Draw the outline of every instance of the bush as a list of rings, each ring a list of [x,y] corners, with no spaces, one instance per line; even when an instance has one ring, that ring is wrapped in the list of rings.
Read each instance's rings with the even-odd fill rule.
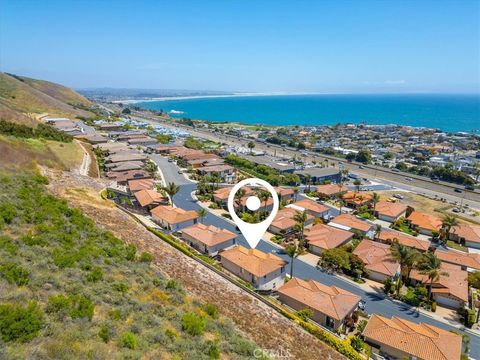
[[[16,216],[17,214],[16,208],[13,204],[7,203],[2,203],[4,204],[0,204],[0,217],[6,224],[10,224]]]
[[[182,329],[187,333],[193,336],[195,336],[202,335],[206,326],[206,322],[204,318],[193,313],[186,313],[186,314],[182,316]]]
[[[19,286],[27,285],[29,281],[29,272],[22,267],[14,263],[10,262],[0,266],[0,273],[10,284],[14,283]]]
[[[312,318],[313,314],[313,312],[311,309],[305,308],[307,309],[303,309],[296,312],[296,315],[300,318],[305,321],[307,321]]]
[[[17,304],[13,305],[9,304],[0,304],[0,337],[4,342],[15,341],[26,342],[37,336],[43,325],[42,321],[43,315],[38,307],[36,302],[31,302],[25,307]]]
[[[210,359],[220,359],[220,351],[217,344],[214,341],[208,340],[206,343],[208,350],[208,354]]]
[[[431,310],[432,312],[436,312],[437,306],[437,304],[434,300],[431,305]]]
[[[7,236],[0,236],[0,249],[2,249],[11,255],[13,255],[17,254],[18,248],[18,247],[14,241],[10,238]]]
[[[121,339],[121,343],[122,347],[123,347],[134,350],[137,348],[137,340],[135,336],[132,332],[125,332],[124,334],[123,332]]]
[[[358,323],[357,330],[360,333],[362,333],[368,323],[368,321],[364,319],[362,320]]]
[[[472,272],[469,272],[468,275],[468,281],[469,285],[475,288],[480,289],[480,271],[476,271]],[[0,246],[1,248],[1,244]]]
[[[94,267],[86,276],[86,280],[89,282],[97,282],[103,279],[103,272],[101,268],[99,267]]]
[[[113,289],[119,292],[124,293],[128,292],[129,288],[128,284],[122,282],[118,282],[113,284]]]
[[[112,338],[114,334],[113,330],[107,325],[104,325],[99,332],[98,335],[105,343],[108,343]]]
[[[82,295],[71,295],[67,296],[60,294],[55,296],[51,296],[48,301],[48,304],[46,309],[47,313],[56,313],[62,316],[69,315],[72,319],[79,318],[86,318],[91,320],[93,316],[95,306],[91,300],[86,297]]]
[[[139,258],[139,261],[142,262],[148,263],[152,262],[153,258],[153,256],[148,252],[142,252]]]
[[[217,319],[219,315],[218,308],[213,304],[207,303],[209,304],[205,304],[204,309],[205,312],[211,317],[215,319]]]

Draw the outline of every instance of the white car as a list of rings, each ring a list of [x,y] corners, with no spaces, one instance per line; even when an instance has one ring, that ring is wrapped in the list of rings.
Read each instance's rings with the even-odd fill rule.
[[[394,197],[398,199],[404,199],[404,196],[400,194],[395,194]]]

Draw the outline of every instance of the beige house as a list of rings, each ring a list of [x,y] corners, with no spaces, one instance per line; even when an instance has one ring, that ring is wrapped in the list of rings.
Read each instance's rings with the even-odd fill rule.
[[[336,331],[343,323],[346,318],[350,316],[356,310],[361,299],[360,297],[341,288],[334,286],[328,286],[313,280],[306,281],[297,278],[293,278],[281,287],[278,291],[280,301],[295,310],[310,309],[313,313],[312,319],[319,324]]]
[[[272,222],[269,228],[269,231],[274,234],[283,234],[287,235],[291,233],[295,230],[295,226],[297,223],[294,218],[298,211],[292,208],[286,207],[280,210],[279,210],[275,218]],[[305,225],[308,226],[312,224],[313,220],[313,216],[308,214],[307,215],[307,220]]]
[[[400,274],[400,267],[399,263],[393,260],[391,254],[390,245],[385,244],[365,239],[364,238],[352,253],[356,255],[362,260],[365,265],[365,267],[368,271],[368,278],[383,283],[387,278],[396,276],[396,275]]]
[[[308,245],[309,250],[316,255],[320,255],[323,251],[345,245],[350,242],[354,235],[353,233],[345,230],[340,229],[330,226],[322,224],[315,224],[306,234],[306,238]]]
[[[209,256],[216,256],[219,251],[235,245],[237,234],[225,229],[221,229],[211,225],[208,226],[200,223],[197,223],[182,230],[182,238],[191,246],[203,253]]]
[[[449,239],[461,244],[467,247],[478,249],[480,249],[480,226],[471,224],[461,224],[451,228],[449,232]]]
[[[258,290],[268,291],[276,289],[283,285],[286,272],[287,261],[271,253],[265,253],[256,249],[248,249],[239,245],[237,245],[229,249],[220,252],[221,263],[224,268],[245,281],[250,283]]]
[[[407,209],[406,205],[400,203],[396,203],[385,201],[379,201],[375,207],[375,216],[380,220],[386,221],[392,223],[396,221],[401,217],[405,217]]]
[[[432,360],[459,360],[462,352],[462,336],[443,329],[424,323],[419,324],[396,317],[388,318],[375,314],[373,314],[363,332],[363,336],[366,342],[372,346],[372,351],[386,358],[405,359]]]
[[[198,213],[192,210],[188,211],[180,208],[175,208],[171,206],[165,206],[161,205],[151,210],[152,219],[161,226],[165,229],[173,231],[178,231],[184,228],[197,223]]]

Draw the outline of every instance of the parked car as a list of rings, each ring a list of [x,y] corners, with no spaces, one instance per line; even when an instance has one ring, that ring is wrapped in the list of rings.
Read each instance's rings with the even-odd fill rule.
[[[454,191],[458,193],[462,193],[462,190],[458,188],[455,188]]]
[[[366,308],[366,302],[364,300],[360,300],[359,305],[358,303],[358,308],[362,311],[364,311]]]
[[[410,177],[405,177],[405,180],[408,181],[412,181],[414,180]]]
[[[401,194],[395,194],[394,197],[398,199],[404,199],[404,196]]]
[[[473,185],[465,185],[465,189],[467,190],[474,191],[475,189]]]

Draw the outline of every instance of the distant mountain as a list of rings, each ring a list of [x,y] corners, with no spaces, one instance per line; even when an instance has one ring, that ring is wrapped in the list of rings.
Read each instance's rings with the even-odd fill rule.
[[[0,118],[10,121],[19,122],[29,124],[35,123],[35,118],[40,114],[48,113],[57,116],[63,116],[73,118],[77,116],[89,117],[93,115],[89,110],[93,104],[87,99],[73,90],[62,85],[42,80],[38,80],[26,77],[0,72]]]

